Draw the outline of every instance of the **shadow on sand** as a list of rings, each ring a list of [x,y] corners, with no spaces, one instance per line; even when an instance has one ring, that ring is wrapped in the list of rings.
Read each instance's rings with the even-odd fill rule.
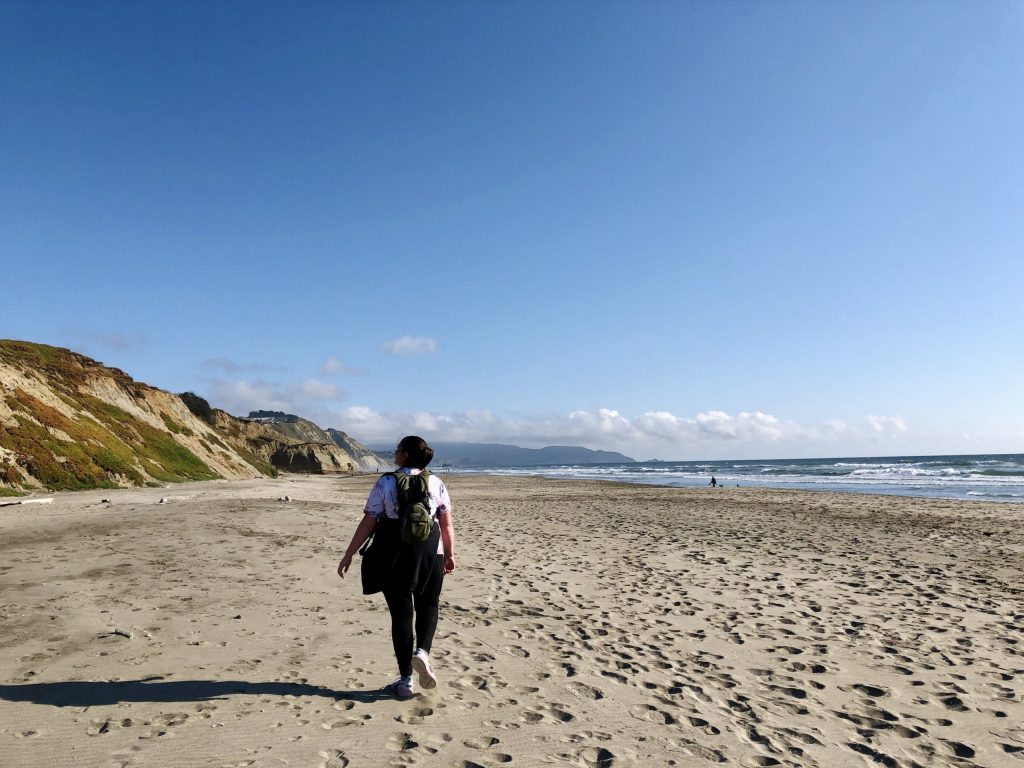
[[[337,700],[348,700],[366,703],[394,699],[394,695],[386,690],[358,690],[338,691],[322,687],[299,683],[198,680],[164,681],[160,676],[135,680],[105,682],[77,681],[0,685],[0,700],[36,703],[61,707],[65,706],[84,707],[110,705],[122,702],[174,702],[222,699],[235,694],[285,696],[321,696]]]

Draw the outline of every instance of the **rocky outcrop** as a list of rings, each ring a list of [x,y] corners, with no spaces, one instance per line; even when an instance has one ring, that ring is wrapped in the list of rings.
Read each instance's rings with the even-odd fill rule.
[[[334,446],[318,443],[302,443],[280,447],[272,454],[271,460],[275,467],[289,472],[319,474],[332,473],[347,473],[357,471],[349,457]]]
[[[334,443],[348,455],[360,471],[371,472],[386,472],[393,468],[393,463],[387,459],[377,454],[342,431],[329,427],[326,431]]]
[[[329,434],[314,423],[297,415],[274,411],[252,411],[246,419],[251,422],[265,424],[273,429],[291,441],[304,443],[329,444],[333,443]]]
[[[183,393],[182,397],[195,413],[209,412],[207,418],[231,446],[244,455],[250,456],[251,462],[265,466],[270,472],[275,470],[317,474],[360,471],[344,452],[332,443],[319,440],[303,440],[302,436],[316,429],[326,436],[315,424],[299,417],[283,413],[260,411],[256,417],[245,419],[237,418],[221,410],[210,408],[206,401],[191,393]],[[288,428],[280,429],[279,419]],[[313,432],[314,439],[320,436]]]
[[[269,427],[294,445],[299,444],[318,445],[322,446],[319,454],[329,461],[322,462],[325,467],[349,464],[351,469],[345,471],[383,472],[391,468],[390,463],[345,433],[335,429],[324,430],[312,422],[295,415],[276,411],[251,411],[246,421],[251,424]],[[275,466],[287,470],[285,465],[275,460]],[[342,471],[325,469],[324,471]]]

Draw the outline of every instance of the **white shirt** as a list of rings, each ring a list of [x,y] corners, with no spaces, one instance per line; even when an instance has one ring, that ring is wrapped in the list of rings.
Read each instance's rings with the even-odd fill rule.
[[[363,512],[377,519],[383,514],[392,519],[398,519],[398,493],[395,478],[389,475],[382,475],[376,482],[369,495]],[[437,475],[431,474],[428,478],[428,492],[430,513],[436,519],[450,512],[451,502],[447,489],[443,482]],[[419,475],[422,470],[409,468],[400,468],[395,471],[412,475]],[[443,543],[439,541],[437,554],[443,554]]]

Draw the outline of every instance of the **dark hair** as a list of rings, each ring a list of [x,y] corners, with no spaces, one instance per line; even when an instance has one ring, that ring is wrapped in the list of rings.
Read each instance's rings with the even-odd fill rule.
[[[399,442],[398,447],[407,453],[407,457],[404,466],[424,470],[431,461],[434,453],[433,449],[429,446],[423,438],[416,436],[406,436]]]

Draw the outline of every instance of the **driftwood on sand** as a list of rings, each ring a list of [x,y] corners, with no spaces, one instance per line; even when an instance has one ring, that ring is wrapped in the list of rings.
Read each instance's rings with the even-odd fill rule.
[[[37,503],[38,504],[53,503],[53,497],[49,498],[42,498],[36,499],[32,498],[28,499],[21,499],[5,501],[0,501],[0,507]]]

